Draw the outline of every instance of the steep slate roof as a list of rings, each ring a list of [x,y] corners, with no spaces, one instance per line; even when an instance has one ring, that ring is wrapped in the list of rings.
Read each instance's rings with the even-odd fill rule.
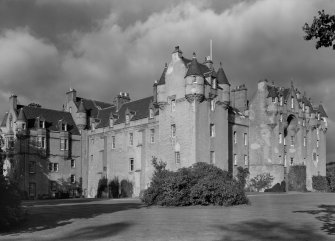
[[[166,73],[168,66],[167,68],[167,63],[165,63],[165,66],[162,74],[157,84],[157,85],[161,85],[165,84],[165,77]]]
[[[220,61],[220,66],[217,72],[217,80],[218,84],[225,84],[230,85],[229,81],[228,80],[222,67],[222,65]]]
[[[59,131],[59,125],[58,127],[59,120],[62,120],[68,124],[68,130],[71,134],[78,135],[79,135],[79,132],[76,126],[71,114],[68,112],[42,108],[36,107],[27,106],[23,106],[23,112],[28,122],[28,128],[34,128],[35,122],[37,117],[43,117],[45,120],[45,125],[48,130],[55,131]]]
[[[78,108],[77,113],[86,113],[85,107],[84,106],[83,101],[80,101],[79,107]]]
[[[91,117],[96,118],[98,114],[99,110],[112,106],[112,104],[107,103],[99,101],[77,97],[75,102],[78,109],[81,101],[82,101],[84,106],[84,108],[87,112],[88,110],[88,116]]]
[[[8,115],[8,111],[7,114],[6,112],[2,120],[1,127],[5,127],[6,125]]]
[[[318,108],[318,112],[319,112],[321,117],[325,117],[328,118],[328,117],[322,105],[320,104]]]
[[[204,75],[203,68],[197,61],[196,57],[195,56],[195,52],[193,55],[193,58],[188,68],[187,72],[185,76],[186,77],[191,75],[202,76]],[[204,66],[203,64],[202,66]]]
[[[27,120],[24,113],[24,112],[22,107],[19,112],[19,114],[17,120],[20,121],[25,121],[23,122],[27,121]]]
[[[267,85],[267,87],[268,93],[267,98],[269,97],[276,98],[274,97],[279,97],[279,88],[272,85],[271,87],[271,85]]]
[[[98,120],[99,118],[100,122],[97,126],[96,128],[108,127],[109,125],[109,121],[111,114],[116,113],[116,108],[115,106],[111,106],[111,107],[106,108],[99,111],[97,118]]]

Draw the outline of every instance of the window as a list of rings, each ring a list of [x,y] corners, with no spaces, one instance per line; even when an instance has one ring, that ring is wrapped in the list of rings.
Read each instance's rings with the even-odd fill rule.
[[[284,165],[286,168],[287,164],[287,157],[285,153],[284,158]]]
[[[214,151],[210,151],[210,164],[214,164],[215,162],[215,152]]]
[[[115,136],[112,136],[112,149],[115,149],[116,147]]]
[[[319,147],[319,140],[317,140],[316,145],[318,149]]]
[[[282,133],[279,133],[279,144],[283,143],[282,142]]]
[[[238,155],[234,154],[234,165],[237,165],[237,156]]]
[[[22,123],[22,129],[25,130],[26,128],[26,123]]]
[[[283,114],[280,114],[280,122],[283,122]]]
[[[154,118],[154,111],[151,107],[149,110],[149,117],[150,119]]]
[[[63,150],[68,150],[68,139],[60,139],[60,149]]]
[[[155,136],[155,130],[154,129],[150,129],[150,142],[153,143],[155,142],[155,138],[154,140]]]
[[[291,146],[294,146],[294,136],[291,136]]]
[[[303,140],[303,145],[305,148],[306,144],[306,137],[304,137]]]
[[[130,115],[128,113],[126,116],[126,124],[129,124],[130,120]]]
[[[175,161],[176,163],[180,163],[180,152],[175,152]]]
[[[320,113],[317,114],[317,119],[320,120]]]
[[[67,131],[67,124],[66,123],[62,123],[61,126],[62,131]]]
[[[75,160],[73,159],[71,159],[71,168],[75,168],[76,164],[75,166]]]
[[[31,197],[35,197],[36,195],[36,183],[29,183],[29,196]]]
[[[11,149],[12,148],[14,148],[14,138],[12,137],[10,137],[6,139],[7,141],[7,147]]]
[[[286,138],[284,136],[283,143],[286,147]]]
[[[293,110],[294,106],[294,99],[295,98],[291,97],[291,107]]]
[[[233,136],[234,145],[235,144],[237,144],[237,136],[236,131],[234,131]]]
[[[214,79],[212,83],[213,90],[214,89],[218,88],[217,87],[216,83],[216,79]]]
[[[319,155],[316,156],[316,160],[318,163],[319,159]]]
[[[275,103],[276,103],[276,98],[274,97],[272,97],[272,102]]]
[[[214,124],[210,124],[210,136],[213,137],[215,136],[215,125]]]
[[[36,171],[36,162],[34,161],[29,161],[29,173],[35,173]]]
[[[283,104],[283,97],[281,95],[280,100],[280,106],[284,105]]]
[[[290,164],[292,167],[293,163],[293,157],[291,157]]]
[[[75,183],[76,181],[76,176],[72,174],[70,177],[71,183]]]
[[[129,169],[131,172],[134,171],[134,158],[130,158],[129,161]]]
[[[317,130],[317,138],[319,141],[319,129],[315,129]]]
[[[244,133],[244,145],[247,146],[248,142],[248,138],[247,133]]]
[[[173,99],[171,101],[171,111],[174,112],[176,107],[176,101],[177,100]]]
[[[53,171],[53,163],[49,163],[48,166],[48,168],[50,172]]]
[[[46,138],[44,137],[38,137],[38,146],[41,148],[45,149],[46,147]]]
[[[317,156],[316,152],[313,152],[313,161],[317,161]]]
[[[305,119],[303,119],[302,125],[305,126],[306,122],[305,123]]]
[[[171,126],[171,137],[174,137],[172,138],[176,137],[176,126],[177,125],[173,124]]]
[[[133,133],[129,133],[129,145],[132,146],[133,146]]]
[[[45,128],[45,121],[39,121],[39,127],[41,128]]]
[[[248,156],[246,155],[244,155],[244,165],[247,166],[248,164]]]
[[[211,111],[214,111],[215,107],[215,102],[216,101],[212,100],[210,102],[210,107]]]
[[[305,109],[305,103],[303,103],[302,106],[302,110],[304,113]]]
[[[59,168],[59,164],[57,163],[53,163],[54,169],[53,170],[54,172],[58,172]]]
[[[197,79],[196,76],[193,76],[192,82],[195,83],[197,83]]]
[[[109,120],[109,127],[113,128],[114,124],[114,120],[115,119],[111,118]]]

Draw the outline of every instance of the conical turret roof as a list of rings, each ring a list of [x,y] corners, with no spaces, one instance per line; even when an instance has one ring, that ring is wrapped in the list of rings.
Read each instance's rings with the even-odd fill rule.
[[[157,85],[161,85],[165,84],[165,77],[167,69],[168,67],[166,62],[165,65],[165,66],[162,74],[157,84]]]
[[[17,121],[19,121],[26,122],[27,120],[24,113],[23,108],[21,108],[18,116]]]
[[[228,80],[222,67],[222,63],[220,61],[220,66],[217,72],[217,80],[218,84],[223,84],[230,85],[230,84]]]
[[[318,110],[320,114],[321,117],[325,117],[328,118],[328,117],[324,109],[322,104],[320,104],[318,108]]]
[[[192,75],[199,76],[203,76],[202,71],[201,73],[201,68],[198,62],[197,61],[195,53],[193,53],[193,58],[191,62],[187,72],[185,76],[185,77],[190,76],[194,76]]]
[[[81,100],[79,105],[77,113],[86,113],[86,111],[84,107],[83,101]]]

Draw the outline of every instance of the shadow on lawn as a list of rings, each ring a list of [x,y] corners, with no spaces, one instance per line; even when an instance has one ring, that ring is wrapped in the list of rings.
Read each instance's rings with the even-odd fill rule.
[[[312,227],[307,225],[296,227],[292,227],[292,225],[283,222],[271,221],[263,219],[258,219],[249,221],[241,222],[225,226],[216,226],[225,233],[221,241],[239,241],[243,240],[272,241],[281,241],[292,240],[299,241],[316,240],[320,241],[327,240],[322,235],[314,233]]]
[[[144,206],[140,203],[127,202],[123,203],[112,203],[102,204],[98,203],[94,204],[90,203],[86,204],[74,205],[55,206],[47,205],[49,206],[29,207],[28,211],[27,220],[20,226],[14,228],[6,234],[18,233],[22,233],[38,231],[57,227],[66,225],[71,223],[75,220],[72,219],[87,219],[95,217],[102,214],[106,214],[133,209],[138,209]],[[120,223],[119,226],[121,227],[125,227],[130,224],[124,224]],[[81,230],[82,233],[85,233],[85,230]],[[97,229],[97,227],[92,227],[92,229]],[[87,232],[93,232],[89,230],[88,230]]]
[[[298,211],[294,211],[294,213],[306,213],[316,215],[316,219],[324,223],[320,229],[326,232],[330,235],[335,235],[335,205],[319,205],[318,208],[320,209],[316,210],[310,210]]]

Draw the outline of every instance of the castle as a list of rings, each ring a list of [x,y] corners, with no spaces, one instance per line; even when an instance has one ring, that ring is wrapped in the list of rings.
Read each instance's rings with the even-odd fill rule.
[[[162,75],[153,85],[153,96],[132,101],[128,93],[121,93],[110,103],[87,99],[77,96],[77,92],[73,89],[66,93],[67,98],[62,111],[50,110],[34,105],[30,106],[17,105],[17,96],[11,96],[9,112],[5,116],[1,125],[2,136],[4,141],[3,149],[6,154],[4,170],[9,173],[16,165],[20,170],[23,189],[33,198],[40,195],[53,194],[69,181],[72,195],[76,197],[79,185],[85,197],[96,197],[98,184],[101,177],[127,179],[133,183],[133,195],[138,196],[141,191],[149,186],[153,170],[151,162],[153,156],[167,163],[167,169],[174,170],[200,162],[211,163],[234,174],[238,166],[249,168],[251,177],[268,172],[274,177],[273,184],[288,180],[287,174],[291,166],[301,165],[306,167],[306,188],[312,190],[312,175],[326,175],[326,145],[327,115],[322,105],[316,106],[292,84],[287,88],[278,87],[266,80],[259,81],[254,97],[248,101],[247,88],[243,85],[232,88],[221,65],[216,72],[211,58],[207,57],[204,63],[200,63],[194,53],[192,59],[185,58],[178,46],[172,54],[171,62],[165,65]]]

